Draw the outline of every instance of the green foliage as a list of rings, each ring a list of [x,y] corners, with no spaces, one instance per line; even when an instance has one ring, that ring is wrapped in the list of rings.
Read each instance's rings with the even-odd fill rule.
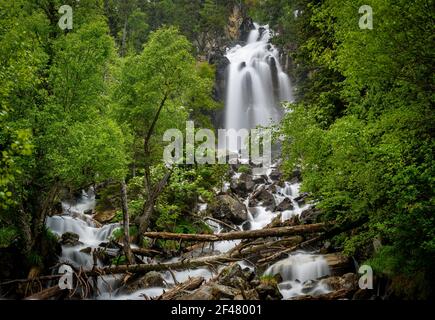
[[[303,183],[302,190],[311,192],[319,200],[318,207],[324,210],[324,219],[340,222],[368,217],[368,223],[350,233],[338,236],[333,241],[347,253],[365,260],[368,252],[377,271],[392,277],[411,278],[416,273],[427,283],[433,283],[435,222],[433,214],[434,196],[433,122],[433,59],[434,44],[432,28],[433,22],[425,1],[348,1],[329,0],[318,2],[300,0],[289,5],[292,10],[281,13],[271,10],[273,25],[291,31],[292,35],[281,32],[277,41],[293,47],[290,52],[296,64],[294,77],[298,80],[298,103],[290,106],[280,129],[286,138],[283,146],[284,166],[289,175],[295,166],[302,167]],[[374,12],[374,30],[360,30],[358,8],[364,4],[372,5]],[[374,237],[382,239],[383,249],[375,254],[371,248]],[[304,9],[297,17],[293,16],[293,8]],[[266,1],[275,6],[280,1]]]
[[[250,173],[251,170],[249,166],[247,165],[240,165],[240,167],[238,169],[238,173]]]
[[[10,227],[6,228],[0,228],[0,248],[4,248],[8,247],[17,236],[17,231],[14,229]]]
[[[111,260],[111,265],[124,265],[128,263],[128,262],[127,258],[123,255],[116,257]]]

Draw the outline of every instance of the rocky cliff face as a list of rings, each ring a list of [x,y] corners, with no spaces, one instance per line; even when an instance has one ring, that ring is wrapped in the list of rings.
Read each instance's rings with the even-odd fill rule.
[[[244,9],[237,5],[234,5],[232,12],[228,19],[228,23],[226,27],[225,34],[216,46],[206,48],[204,59],[216,67],[216,79],[213,94],[215,100],[223,103],[225,100],[225,81],[227,69],[230,62],[225,56],[226,52],[226,49],[234,46],[238,44],[243,44],[247,39],[251,30],[255,29],[253,21],[250,17],[248,17]],[[217,127],[222,127],[224,122],[223,117],[223,110],[220,110],[212,115],[213,124]]]

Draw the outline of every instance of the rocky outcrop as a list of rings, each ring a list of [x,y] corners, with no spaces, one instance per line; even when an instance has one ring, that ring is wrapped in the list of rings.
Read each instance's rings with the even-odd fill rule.
[[[301,194],[297,197],[293,199],[298,203],[299,206],[303,206],[306,202],[308,200],[309,194],[310,193],[305,192]]]
[[[321,210],[314,207],[313,207],[303,211],[300,216],[300,219],[301,223],[306,224],[316,223],[318,220],[319,215],[321,214]]]
[[[280,202],[278,206],[276,207],[276,211],[281,211],[292,210],[294,209],[293,204],[290,198],[285,198],[284,200]]]
[[[256,191],[252,194],[250,198],[248,203],[249,207],[263,206],[267,208],[268,210],[273,211],[275,210],[276,206],[275,200],[273,194],[269,191],[263,186]]]
[[[253,180],[252,176],[246,173],[242,173],[236,180],[233,180],[230,186],[231,190],[236,194],[242,197],[246,197],[249,193],[253,191],[255,186],[255,182]]]
[[[356,290],[358,287],[358,278],[356,274],[354,273],[347,273],[342,276],[334,276],[330,277],[320,280],[320,284],[322,284],[326,286],[329,290],[336,291],[343,289],[350,290]]]
[[[350,258],[347,257],[339,253],[333,253],[329,254],[323,255],[329,267],[332,275],[340,275],[353,271],[354,268]]]
[[[214,100],[219,101],[224,101],[226,87],[225,78],[226,80],[227,69],[230,62],[227,57],[225,57],[223,52],[214,52],[209,55],[208,61],[210,64],[215,66],[215,84],[213,90],[213,96]]]
[[[116,210],[112,209],[108,210],[106,210],[98,212],[92,218],[102,224],[110,222],[115,216],[116,214]]]
[[[217,219],[230,222],[236,224],[240,224],[248,219],[247,211],[245,206],[236,198],[227,194],[223,194],[225,195],[220,195],[216,198],[215,202],[210,205],[209,210],[212,216]]]

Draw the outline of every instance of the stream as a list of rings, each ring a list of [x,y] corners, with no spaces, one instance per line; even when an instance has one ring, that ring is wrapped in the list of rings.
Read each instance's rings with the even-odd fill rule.
[[[284,72],[279,62],[279,52],[269,41],[273,35],[267,26],[255,25],[245,45],[238,45],[228,50],[226,56],[230,62],[227,80],[227,99],[225,104],[226,124],[227,129],[253,128],[257,126],[279,121],[283,112],[280,107],[281,101],[292,101],[292,90],[289,78]],[[63,246],[60,260],[88,270],[96,263],[99,267],[103,265],[98,259],[94,262],[89,250],[99,248],[101,243],[108,242],[114,230],[121,226],[117,223],[108,224],[98,227],[91,215],[85,214],[95,208],[95,192],[91,189],[85,192],[75,201],[63,201],[63,215],[47,217],[46,225],[55,233],[60,236],[66,232],[78,234],[81,244],[73,246]],[[242,200],[248,211],[248,220],[237,226],[241,230],[255,230],[263,228],[281,213],[282,222],[295,216],[300,216],[303,211],[310,208],[310,204],[301,204],[294,200],[299,197],[299,182],[285,182],[281,187],[270,177],[273,167],[268,170],[267,180],[262,183],[256,183],[252,191]],[[310,281],[329,275],[330,271],[323,257],[313,252],[298,251],[272,265],[265,271],[265,275],[281,275],[282,281],[278,286],[284,300],[303,294],[320,294],[330,292],[319,281],[310,285]],[[162,294],[164,290],[175,284],[174,278],[180,283],[194,276],[200,276],[208,280],[225,266],[219,266],[216,271],[206,267],[181,271],[161,272],[166,286],[157,286],[138,290],[131,293],[125,293],[121,285],[122,275],[100,277],[98,284],[99,294],[94,299],[135,299],[154,298]],[[260,188],[270,188],[276,206],[284,201],[291,202],[293,208],[276,213],[260,203],[254,206],[249,206],[249,197]],[[221,241],[210,245],[209,254],[226,253],[241,241]],[[150,257],[143,257],[144,263],[175,262],[183,258],[179,256],[165,261],[157,261]],[[212,221],[206,221],[216,234],[222,232],[221,225]],[[244,260],[237,263],[243,268],[256,269],[254,265]],[[207,203],[199,204],[198,211],[207,210]],[[235,181],[241,176],[236,172],[231,179]],[[230,150],[237,150],[239,146],[229,146]]]

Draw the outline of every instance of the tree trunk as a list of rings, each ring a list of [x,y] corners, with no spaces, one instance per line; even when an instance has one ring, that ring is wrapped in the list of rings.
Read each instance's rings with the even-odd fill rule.
[[[120,54],[123,58],[125,56],[126,52],[126,45],[127,33],[128,19],[128,15],[125,20],[123,28],[123,32],[121,46],[121,50]]]
[[[142,215],[138,217],[137,221],[139,225],[140,237],[142,240],[142,233],[146,231],[148,227],[151,218],[154,211],[155,202],[161,192],[166,184],[170,176],[171,172],[164,177],[153,190],[151,187],[151,180],[150,169],[149,164],[145,163],[145,169],[144,182],[147,193],[147,200],[144,202]],[[150,148],[149,143],[152,136],[154,132],[154,129],[160,116],[160,114],[168,98],[168,93],[165,93],[161,101],[157,111],[149,128],[144,138],[144,143],[143,147],[144,153],[145,158],[147,158],[150,152]]]
[[[198,241],[203,241],[210,242],[227,240],[246,239],[252,239],[266,237],[277,237],[298,235],[322,232],[326,231],[326,225],[323,223],[318,223],[316,224],[302,225],[286,227],[281,227],[257,230],[239,231],[217,234],[184,234],[164,232],[147,232],[143,233],[144,236],[157,239],[177,240]]]
[[[55,286],[45,289],[39,292],[25,298],[24,300],[46,300],[54,297],[57,296],[63,292],[63,290],[58,286],[60,285],[55,285]]]
[[[158,297],[157,300],[176,300],[180,298],[184,293],[185,295],[185,291],[191,291],[196,289],[201,286],[201,284],[206,280],[202,277],[194,277],[176,286]]]
[[[135,262],[134,257],[132,253],[130,245],[129,218],[128,206],[127,191],[127,187],[124,179],[121,182],[121,199],[123,215],[123,224],[124,232],[123,247],[125,255],[127,259],[128,263],[132,264]]]

